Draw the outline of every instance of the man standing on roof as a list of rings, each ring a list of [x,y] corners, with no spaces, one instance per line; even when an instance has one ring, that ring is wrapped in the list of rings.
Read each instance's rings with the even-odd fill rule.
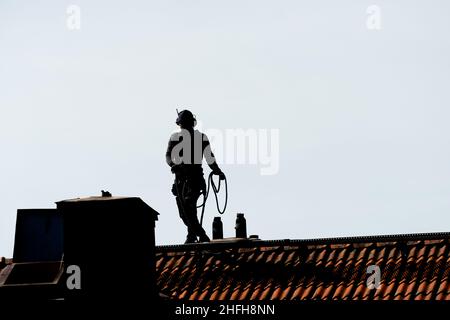
[[[197,201],[201,194],[206,192],[206,185],[203,174],[202,161],[204,156],[213,173],[219,176],[221,180],[226,178],[217,164],[207,136],[194,128],[196,124],[196,120],[193,114],[188,110],[179,111],[176,121],[181,130],[171,135],[166,152],[166,161],[175,175],[175,180],[172,188],[172,192],[176,197],[176,201],[180,216],[188,230],[187,238],[185,243],[206,242],[211,241],[200,224],[197,215]]]

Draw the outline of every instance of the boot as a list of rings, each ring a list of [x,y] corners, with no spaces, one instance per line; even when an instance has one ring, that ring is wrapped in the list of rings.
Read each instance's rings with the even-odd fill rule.
[[[210,242],[210,238],[206,235],[206,233],[202,235],[199,237],[199,242]]]
[[[186,239],[185,244],[188,244],[197,243],[198,241],[196,236],[188,235]]]

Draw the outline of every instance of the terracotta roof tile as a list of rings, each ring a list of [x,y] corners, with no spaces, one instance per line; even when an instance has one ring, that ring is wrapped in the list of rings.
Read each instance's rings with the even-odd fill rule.
[[[208,300],[412,300],[450,300],[450,280],[449,233],[435,234],[400,235],[390,236],[303,240],[256,241],[227,242],[204,244],[157,247],[157,272],[160,291],[173,299]],[[366,284],[369,275],[366,268],[371,265],[378,265],[381,271],[380,289],[371,289]]]

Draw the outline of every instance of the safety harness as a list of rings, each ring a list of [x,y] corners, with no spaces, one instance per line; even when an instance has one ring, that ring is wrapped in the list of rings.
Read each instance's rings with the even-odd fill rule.
[[[211,186],[215,197],[217,210],[219,214],[223,215],[227,207],[228,195],[228,189],[226,176],[224,174],[225,192],[225,201],[224,206],[222,210],[220,209],[219,204],[218,194],[221,188],[221,181],[219,178],[219,183],[217,187],[213,178],[213,172],[211,172],[208,177],[208,181],[207,188],[202,193],[203,197],[203,201],[201,205],[197,206],[197,208],[203,207],[202,208],[200,223],[201,227],[203,224],[203,220],[206,203],[207,199],[209,195]],[[185,189],[186,183],[184,183],[181,192],[178,187],[178,183],[176,181],[175,185],[177,193],[180,197],[181,204],[184,210]]]

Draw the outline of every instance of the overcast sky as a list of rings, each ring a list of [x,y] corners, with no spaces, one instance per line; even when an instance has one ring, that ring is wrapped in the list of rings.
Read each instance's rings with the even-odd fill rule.
[[[276,129],[279,133],[279,170],[274,175],[261,175],[262,164],[223,164],[222,168],[229,180],[229,205],[224,217],[224,236],[233,236],[236,212],[246,213],[249,234],[257,234],[263,239],[303,238],[450,231],[450,38],[449,1],[346,1],[261,1],[211,1],[15,1],[0,0],[0,256],[12,256],[16,212],[18,208],[53,208],[55,201],[81,196],[98,195],[103,188],[115,195],[139,196],[160,213],[156,234],[158,244],[174,244],[184,242],[186,230],[178,215],[174,199],[170,191],[173,179],[164,157],[167,141],[175,126],[176,108],[190,107],[200,121],[202,129],[223,132],[240,128],[252,131]],[[207,205],[205,227],[210,235],[215,206],[211,198]],[[80,30],[74,22],[74,11],[66,11],[71,4],[80,9]],[[227,150],[212,142],[217,155],[225,157]]]

